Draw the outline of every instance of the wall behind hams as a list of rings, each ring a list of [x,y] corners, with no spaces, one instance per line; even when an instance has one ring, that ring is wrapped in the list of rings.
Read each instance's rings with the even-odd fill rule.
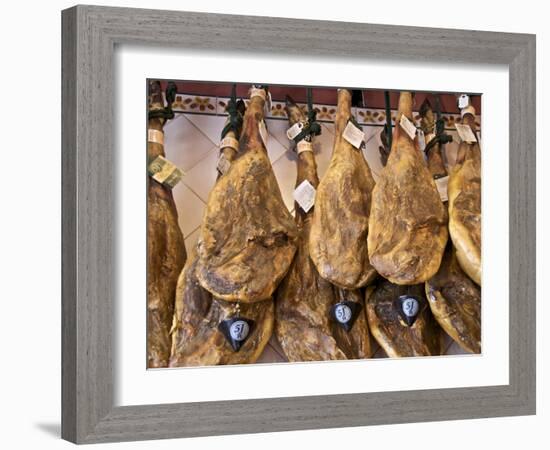
[[[3,170],[2,213],[0,233],[3,321],[0,333],[3,344],[1,396],[2,449],[74,449],[73,445],[60,440],[60,256],[61,170],[60,155],[61,29],[60,10],[78,2],[72,0],[4,2],[0,16],[0,30],[3,66],[0,74],[4,107],[0,111],[4,132],[4,165],[11,170]],[[479,1],[443,2],[439,0],[376,2],[341,0],[337,2],[314,2],[241,0],[237,2],[193,0],[98,0],[93,2],[104,5],[317,19],[529,33],[537,33],[538,159],[539,207],[537,217],[539,229],[550,230],[549,206],[550,178],[544,174],[549,169],[547,128],[550,100],[550,30],[544,1],[527,0],[507,4],[500,1]],[[550,312],[542,283],[539,288],[537,339],[538,365],[538,416],[381,426],[178,440],[97,445],[89,448],[105,450],[152,449],[257,449],[275,450],[301,448],[320,450],[356,446],[381,449],[401,448],[409,450],[432,449],[458,450],[488,448],[500,449],[547,448],[550,411],[549,366],[550,362],[549,327],[543,322]],[[541,232],[539,236],[539,280],[549,279],[549,239]]]

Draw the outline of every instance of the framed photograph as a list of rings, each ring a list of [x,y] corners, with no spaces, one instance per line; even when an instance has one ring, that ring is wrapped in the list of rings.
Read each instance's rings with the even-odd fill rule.
[[[62,436],[76,444],[535,414],[535,35],[87,6],[76,6],[62,12],[63,202]]]

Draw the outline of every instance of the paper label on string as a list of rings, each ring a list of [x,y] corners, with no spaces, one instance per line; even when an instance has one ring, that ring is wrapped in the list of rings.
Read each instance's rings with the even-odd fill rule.
[[[265,97],[264,111],[264,115],[266,116],[270,115],[272,107],[272,97],[270,92],[268,92],[266,98]]]
[[[176,186],[184,175],[184,172],[172,163],[162,156],[159,156],[152,161],[148,167],[148,171],[154,180],[162,184],[171,188]]]
[[[363,144],[365,135],[363,131],[359,128],[352,122],[348,121],[343,133],[343,138],[357,149],[361,148]]]
[[[261,137],[261,138],[266,149],[267,149],[268,133],[265,121],[264,122],[263,120],[259,122],[259,130]]]
[[[409,136],[412,140],[414,140],[417,130],[414,124],[403,114],[402,113],[400,120],[400,124],[402,128]]]
[[[297,122],[286,131],[286,134],[289,140],[293,140],[295,137],[299,135],[302,130],[304,125],[300,122]]]
[[[218,159],[217,165],[217,169],[222,175],[226,174],[229,169],[231,165],[230,161],[226,158],[225,154],[222,153]]]
[[[313,145],[312,143],[305,140],[301,140],[301,141],[297,143],[296,147],[298,155],[305,151],[313,152]]]
[[[469,101],[469,96],[465,94],[462,94],[458,99],[458,108],[461,109],[465,108],[469,105],[470,99]]]
[[[163,131],[158,130],[154,129],[149,129],[148,132],[148,142],[156,143],[162,145],[164,144],[164,135]]]
[[[460,124],[456,123],[455,126],[461,141],[468,143],[475,143],[476,141],[476,137],[471,128],[469,125]]]
[[[306,214],[313,206],[315,201],[315,197],[316,191],[315,189],[308,180],[304,180],[293,192],[293,197],[294,199]]]
[[[229,147],[237,151],[238,151],[239,144],[238,140],[232,137],[228,136],[226,136],[226,137],[222,139],[219,145],[220,150],[221,149]]]
[[[448,191],[447,193],[449,176],[445,176],[434,180],[438,191],[442,202],[444,202],[448,201]]]

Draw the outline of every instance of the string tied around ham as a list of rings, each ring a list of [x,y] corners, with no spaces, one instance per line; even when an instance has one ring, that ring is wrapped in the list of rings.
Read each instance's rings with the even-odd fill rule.
[[[243,116],[245,108],[245,103],[241,100],[237,101],[236,90],[236,84],[233,84],[231,97],[226,108],[228,114],[228,118],[226,123],[222,131],[221,135],[221,139],[224,139],[227,134],[231,131],[234,131],[235,136],[239,136],[242,129],[243,121]]]
[[[163,108],[153,109],[149,110],[148,115],[148,120],[155,119],[163,119],[165,122],[174,118],[175,115],[172,109],[172,105],[175,100],[177,92],[177,85],[173,82],[168,82],[165,92],[165,97],[167,106]]]
[[[305,140],[310,141],[313,136],[317,136],[321,134],[321,126],[316,120],[317,111],[313,108],[312,93],[312,89],[308,87],[307,92],[307,104],[308,108],[307,119],[303,126],[303,127],[299,134],[294,137],[293,139],[296,144],[305,139]]]
[[[427,154],[434,146],[446,144],[452,142],[452,136],[445,133],[445,123],[443,118],[442,118],[439,98],[440,97],[436,96],[435,101],[436,119],[434,127],[434,132],[435,136],[427,143],[424,149],[424,153]],[[423,103],[422,108],[429,106],[429,102],[426,98],[426,103]]]

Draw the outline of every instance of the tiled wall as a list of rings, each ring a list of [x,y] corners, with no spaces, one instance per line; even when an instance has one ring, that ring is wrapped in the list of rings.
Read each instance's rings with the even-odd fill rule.
[[[218,146],[221,131],[225,122],[225,106],[227,99],[206,98],[200,102],[196,96],[185,104],[186,96],[180,96],[180,102],[173,104],[176,110],[182,111],[181,105],[187,107],[165,126],[165,149],[167,158],[183,170],[186,174],[173,191],[179,215],[179,223],[184,235],[188,254],[192,253],[197,240],[203,213],[209,193],[215,182],[217,176],[216,165],[219,152]],[[272,113],[266,120],[268,132],[268,153],[286,205],[292,212],[294,205],[292,195],[296,180],[296,157],[294,152],[290,150],[290,143],[286,136],[288,124],[284,110],[273,104]],[[362,109],[354,111],[365,132],[366,147],[363,151],[376,180],[382,167],[379,156],[380,132],[385,121],[385,113],[382,120],[378,118],[384,112]],[[319,176],[322,177],[328,166],[331,155],[334,138],[334,107],[325,107],[324,111],[322,105],[318,116],[322,124],[322,135],[315,137],[314,146]],[[273,338],[260,361],[269,362],[285,360],[281,350]],[[446,145],[446,154],[448,162],[452,165],[456,154],[458,138],[454,128],[447,131],[453,138],[453,143]],[[448,339],[446,343],[447,354],[462,354],[462,350]],[[384,353],[380,348],[375,355],[383,358]],[[446,121],[451,125],[455,119],[451,115]]]

